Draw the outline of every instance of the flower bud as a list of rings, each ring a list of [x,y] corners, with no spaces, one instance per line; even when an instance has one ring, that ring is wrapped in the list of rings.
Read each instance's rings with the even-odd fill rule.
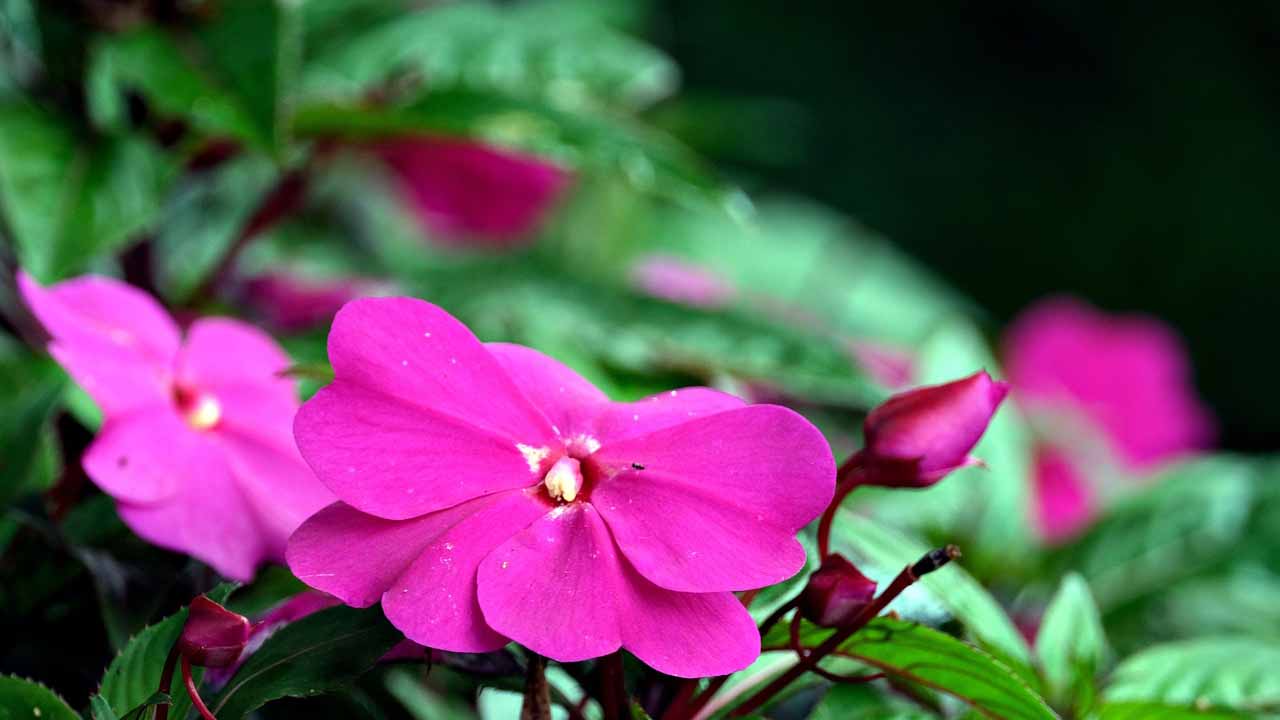
[[[826,557],[820,567],[811,576],[799,599],[799,611],[803,617],[822,627],[836,627],[856,616],[869,604],[875,595],[876,583],[859,572],[855,566],[838,553]]]
[[[247,618],[232,612],[202,595],[196,598],[191,604],[188,617],[179,639],[179,652],[193,665],[216,668],[229,666],[237,660],[249,640],[250,624]]]
[[[984,370],[970,376],[947,384],[922,387],[895,395],[869,413],[864,424],[865,447],[860,453],[860,463],[866,474],[864,483],[900,487],[924,487],[934,484],[952,470],[981,463],[968,454],[982,436],[1009,388],[1005,383],[993,380]]]

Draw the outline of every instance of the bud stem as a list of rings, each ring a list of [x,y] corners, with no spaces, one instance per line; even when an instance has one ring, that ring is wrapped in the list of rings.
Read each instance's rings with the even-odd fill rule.
[[[171,689],[173,673],[179,656],[179,644],[176,640],[164,663],[159,683],[158,692],[169,695]],[[167,720],[171,702],[156,705],[155,720]]]
[[[863,457],[860,450],[845,460],[837,471],[837,486],[833,499],[821,517],[817,533],[820,559],[825,559],[830,553],[830,533],[835,514],[845,499],[863,481]]]
[[[750,714],[806,672],[814,669],[820,661],[836,649],[851,636],[864,627],[903,591],[925,574],[938,569],[959,556],[959,551],[953,544],[944,548],[931,551],[914,564],[903,569],[893,580],[887,589],[846,625],[840,628],[807,655],[803,655],[795,666],[753,695],[729,713],[728,717],[740,717]]]
[[[551,720],[549,687],[545,675],[546,659],[539,654],[530,652],[528,656],[528,661],[523,703],[520,715],[520,720]]]
[[[181,665],[182,675],[188,695],[203,720],[217,720],[213,714],[204,703],[196,687],[191,671],[191,667],[189,659],[183,656]]]

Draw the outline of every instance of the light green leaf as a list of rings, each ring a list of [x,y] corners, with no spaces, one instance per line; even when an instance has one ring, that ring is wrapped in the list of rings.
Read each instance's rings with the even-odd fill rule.
[[[362,609],[335,607],[315,613],[285,626],[270,637],[262,647],[249,657],[222,691],[208,704],[212,712],[221,720],[238,720],[268,702],[285,697],[308,697],[332,691],[348,683],[367,670],[404,636],[383,618],[380,607]]]
[[[567,109],[595,103],[636,110],[668,95],[674,88],[678,74],[674,63],[659,51],[619,33],[598,21],[587,5],[552,1],[506,7],[476,2],[447,5],[399,15],[339,44],[335,42],[307,61],[302,92],[314,99],[357,101],[376,89],[408,82],[423,84],[433,89],[462,88],[518,96],[530,96]]]
[[[1280,641],[1242,637],[1208,637],[1153,646],[1123,660],[1111,675],[1103,692],[1105,701],[1144,701],[1192,707],[1221,707],[1245,711],[1280,712],[1280,675],[1275,671],[1280,665]]]
[[[79,720],[79,715],[51,690],[40,684],[10,676],[0,676],[0,720]]]
[[[1057,593],[1048,605],[1036,636],[1035,650],[1044,674],[1048,695],[1055,704],[1069,705],[1074,697],[1076,707],[1093,694],[1094,678],[1101,669],[1108,656],[1106,639],[1099,611],[1083,578],[1071,573],[1062,582]]]
[[[71,131],[33,106],[13,102],[0,107],[0,205],[12,233],[21,264],[41,281],[56,280],[80,270],[96,255],[118,249],[141,234],[155,219],[175,170],[169,158],[147,140],[130,136],[105,139],[93,147],[82,145]]]
[[[879,617],[842,644],[837,651],[841,656],[853,659],[891,675],[951,695],[985,717],[1006,720],[1052,719],[1057,717],[1039,696],[1029,688],[1019,675],[998,660],[977,648],[925,626],[889,617]],[[833,632],[804,622],[800,637],[802,647],[814,648]],[[785,649],[790,643],[787,627],[775,627],[762,642],[765,649]]]
[[[1030,652],[1020,632],[997,601],[962,566],[963,561],[951,563],[945,567],[924,577],[917,584],[923,587],[958,620],[964,624],[968,633],[983,645],[1006,659],[1026,677],[1030,678]],[[838,513],[833,525],[832,544],[839,551],[848,553],[856,565],[879,567],[888,577],[917,560],[930,549],[911,537],[869,518],[843,510]]]
[[[1250,720],[1253,716],[1232,711],[1208,708],[1200,709],[1192,707],[1151,703],[1118,702],[1105,704],[1087,718],[1092,720]]]
[[[457,698],[439,693],[423,684],[417,675],[404,669],[398,668],[388,672],[384,681],[388,692],[399,701],[410,715],[417,720],[476,720],[477,713],[470,705]]]

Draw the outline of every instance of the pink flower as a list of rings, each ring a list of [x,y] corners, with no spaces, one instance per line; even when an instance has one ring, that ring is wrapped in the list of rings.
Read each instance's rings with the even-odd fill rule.
[[[979,464],[969,453],[981,438],[995,412],[1007,393],[1007,384],[992,379],[984,370],[965,378],[940,385],[922,387],[895,395],[871,411],[864,422],[865,447],[859,453],[859,460],[867,475],[866,484],[913,487],[922,487],[934,484],[947,474],[959,468]]]
[[[732,285],[719,275],[711,270],[672,256],[655,254],[640,258],[631,268],[631,281],[636,288],[649,295],[662,299],[695,307],[715,308],[723,306],[732,301],[736,293]]]
[[[497,247],[514,246],[539,223],[548,209],[569,183],[570,175],[560,167],[535,157],[466,140],[419,136],[383,141],[374,150],[395,175],[405,200],[426,232],[443,234],[445,239],[487,240]]]
[[[534,350],[515,345],[479,343],[469,330],[436,306],[406,297],[356,300],[339,312],[328,341],[336,379],[302,407],[294,425],[300,450],[317,474],[341,500],[309,519],[289,541],[289,565],[302,581],[358,607],[381,602],[388,619],[415,643],[454,652],[486,652],[514,641],[558,661],[600,657],[623,647],[662,672],[689,677],[727,673],[747,666],[759,654],[758,630],[731,591],[760,587],[788,578],[804,565],[805,553],[793,535],[823,510],[833,495],[835,464],[822,435],[796,413],[778,406],[753,406],[705,387],[672,391],[633,403],[614,403],[576,373]]]
[[[1130,472],[1146,472],[1174,458],[1210,446],[1214,432],[1212,416],[1195,395],[1185,350],[1176,335],[1160,321],[1142,316],[1110,316],[1072,298],[1053,298],[1034,305],[1014,321],[1005,338],[1006,365],[1016,398],[1041,436],[1036,463],[1037,516],[1043,536],[1054,541],[1075,534],[1093,518],[1107,474],[1087,445],[1089,437],[1101,440],[1112,464]]]
[[[87,275],[43,288],[24,272],[17,278],[24,299],[51,337],[49,351],[96,402],[104,413],[102,428],[81,461],[88,476],[116,500],[121,518],[139,535],[157,545],[192,554],[229,578],[249,580],[260,561],[283,559],[286,538],[305,517],[332,501],[332,496],[317,482],[299,456],[289,431],[298,405],[294,381],[277,375],[290,361],[269,337],[251,326],[226,318],[197,319],[184,338],[170,316],[147,294],[113,279]]]

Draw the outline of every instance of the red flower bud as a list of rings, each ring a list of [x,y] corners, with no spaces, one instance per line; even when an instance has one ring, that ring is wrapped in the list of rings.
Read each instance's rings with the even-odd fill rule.
[[[864,423],[865,447],[860,453],[859,462],[866,473],[865,484],[904,487],[925,487],[933,484],[955,469],[981,463],[968,454],[982,436],[996,410],[1008,391],[1007,383],[994,380],[983,370],[963,379],[940,385],[922,387],[895,395],[869,413]]]
[[[856,616],[869,604],[875,595],[876,583],[863,575],[855,566],[838,553],[826,557],[819,569],[812,574],[799,599],[799,611],[803,617],[822,627],[836,627]]]
[[[193,665],[216,668],[229,666],[237,660],[249,640],[250,624],[248,619],[225,608],[202,595],[196,598],[191,604],[187,620],[179,639],[179,653]]]

